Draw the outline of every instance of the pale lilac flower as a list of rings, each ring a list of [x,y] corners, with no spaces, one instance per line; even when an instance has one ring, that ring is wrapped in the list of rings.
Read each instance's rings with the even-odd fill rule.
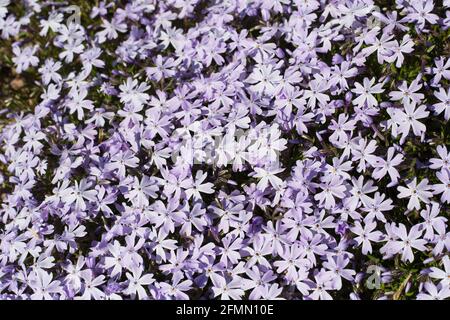
[[[429,111],[426,111],[426,106],[422,105],[417,108],[415,103],[409,103],[404,104],[404,110],[398,110],[392,118],[399,126],[398,131],[402,134],[401,141],[404,141],[412,128],[413,132],[415,136],[422,136],[426,130],[426,126],[418,120],[425,118],[429,115]]]
[[[436,173],[437,178],[439,179],[441,183],[435,184],[433,185],[434,193],[437,194],[441,194],[440,200],[444,203],[450,203],[450,171],[447,169],[440,170],[442,171]]]
[[[119,95],[121,102],[125,103],[129,103],[137,107],[141,106],[146,103],[150,99],[149,95],[145,92],[150,88],[147,84],[143,82],[139,84],[137,79],[133,79],[129,77],[125,83],[119,86],[120,91]]]
[[[433,104],[433,112],[434,110],[436,114],[439,114],[444,113],[444,119],[448,121],[450,118],[450,90],[449,88],[446,92],[444,88],[439,88],[439,91],[434,91],[434,95],[440,102]]]
[[[429,198],[431,198],[432,194],[430,191],[431,187],[428,183],[428,179],[422,179],[418,185],[417,182],[417,178],[415,178],[407,184],[407,188],[400,185],[397,189],[399,191],[398,198],[409,198],[408,205],[408,210],[420,209],[420,202],[429,203]]]
[[[372,177],[378,180],[382,179],[387,173],[388,173],[392,182],[387,186],[391,186],[395,185],[400,177],[400,175],[398,171],[395,167],[402,163],[405,157],[401,154],[398,154],[394,156],[395,148],[391,147],[387,150],[386,159],[378,157],[373,165],[375,169],[372,174]]]
[[[253,176],[260,179],[257,185],[257,188],[262,191],[266,189],[269,184],[269,182],[272,187],[277,187],[281,185],[282,184],[282,180],[278,177],[275,175],[277,174],[284,171],[284,169],[280,168],[267,169],[263,168],[254,168],[256,174]]]
[[[416,249],[420,251],[425,251],[426,249],[425,245],[427,241],[421,238],[423,233],[420,229],[420,225],[414,225],[408,232],[404,224],[399,224],[399,226],[394,229],[395,234],[397,235],[400,240],[396,240],[392,245],[392,250],[393,254],[401,252],[402,256],[401,257],[402,261],[407,261],[412,262],[414,259],[414,255],[412,249]]]
[[[331,179],[330,181],[325,183],[321,185],[322,192],[318,193],[314,196],[314,199],[318,200],[320,205],[323,204],[326,209],[329,209],[334,207],[336,203],[335,198],[342,199],[345,195],[346,188],[342,184],[342,182],[340,178],[336,176]]]
[[[26,70],[31,66],[34,67],[38,65],[39,61],[39,60],[35,55],[36,52],[38,48],[37,46],[28,46],[22,49],[17,45],[13,47],[13,52],[15,56],[12,60],[16,66],[16,69],[17,73],[21,73]]]
[[[124,293],[131,295],[137,295],[139,299],[144,299],[148,297],[147,291],[146,291],[144,286],[147,286],[151,284],[155,281],[152,274],[143,274],[143,267],[135,267],[132,269],[132,273],[125,273],[128,280],[128,286]]]
[[[417,295],[417,300],[444,300],[450,297],[450,288],[447,286],[438,285],[436,286],[432,283],[427,281],[424,285],[425,292],[422,292]]]
[[[233,279],[235,280],[228,281],[222,276],[215,274],[211,274],[211,278],[213,285],[212,290],[215,298],[216,297],[220,296],[220,299],[225,300],[229,300],[231,299],[236,300],[240,300],[244,294],[244,290],[242,290],[242,285],[238,279]]]
[[[439,158],[432,158],[430,159],[431,165],[430,163],[430,168],[436,170],[445,169],[450,170],[450,152],[447,151],[447,147],[444,145],[440,145],[438,146],[437,146],[436,150],[439,156]]]
[[[370,107],[378,105],[378,101],[375,98],[373,94],[378,94],[384,92],[383,85],[382,83],[375,84],[376,78],[369,79],[364,77],[363,84],[362,86],[359,82],[355,82],[355,88],[351,90],[359,96],[353,100],[353,103],[360,107],[365,106]]]
[[[85,200],[93,202],[96,200],[97,190],[90,189],[93,185],[85,179],[82,179],[79,183],[75,180],[75,185],[72,189],[71,195],[64,199],[68,205],[75,203],[75,209],[86,210],[87,206]]]
[[[444,287],[449,287],[450,283],[450,259],[448,256],[444,256],[442,259],[443,270],[436,267],[429,268],[431,272],[428,275],[432,278],[440,280],[440,284]]]
[[[364,228],[359,221],[355,221],[355,226],[351,228],[351,231],[357,235],[355,239],[358,245],[362,245],[362,252],[364,255],[372,252],[371,240],[373,242],[381,242],[383,234],[379,231],[374,231],[377,225],[376,222],[365,222]]]
[[[406,80],[398,87],[399,91],[390,91],[389,95],[393,101],[401,101],[403,105],[412,104],[419,104],[425,96],[421,93],[416,92],[422,88],[422,84],[418,84],[419,80],[417,77],[408,87]]]

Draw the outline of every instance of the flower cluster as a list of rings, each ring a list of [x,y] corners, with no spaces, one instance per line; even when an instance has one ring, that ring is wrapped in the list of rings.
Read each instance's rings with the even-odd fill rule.
[[[179,0],[81,1],[77,7],[64,2],[29,0],[0,0],[0,64],[2,75],[0,91],[0,299],[443,299],[450,298],[450,232],[448,228],[450,196],[450,1],[416,0],[379,1],[365,0]]]

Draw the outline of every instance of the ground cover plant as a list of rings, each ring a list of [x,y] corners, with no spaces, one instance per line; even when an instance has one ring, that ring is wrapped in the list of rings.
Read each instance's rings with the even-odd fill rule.
[[[448,228],[450,193],[450,1],[410,0],[385,1],[357,0],[191,0],[75,1],[0,0],[0,299],[448,299],[450,295],[450,234]]]

